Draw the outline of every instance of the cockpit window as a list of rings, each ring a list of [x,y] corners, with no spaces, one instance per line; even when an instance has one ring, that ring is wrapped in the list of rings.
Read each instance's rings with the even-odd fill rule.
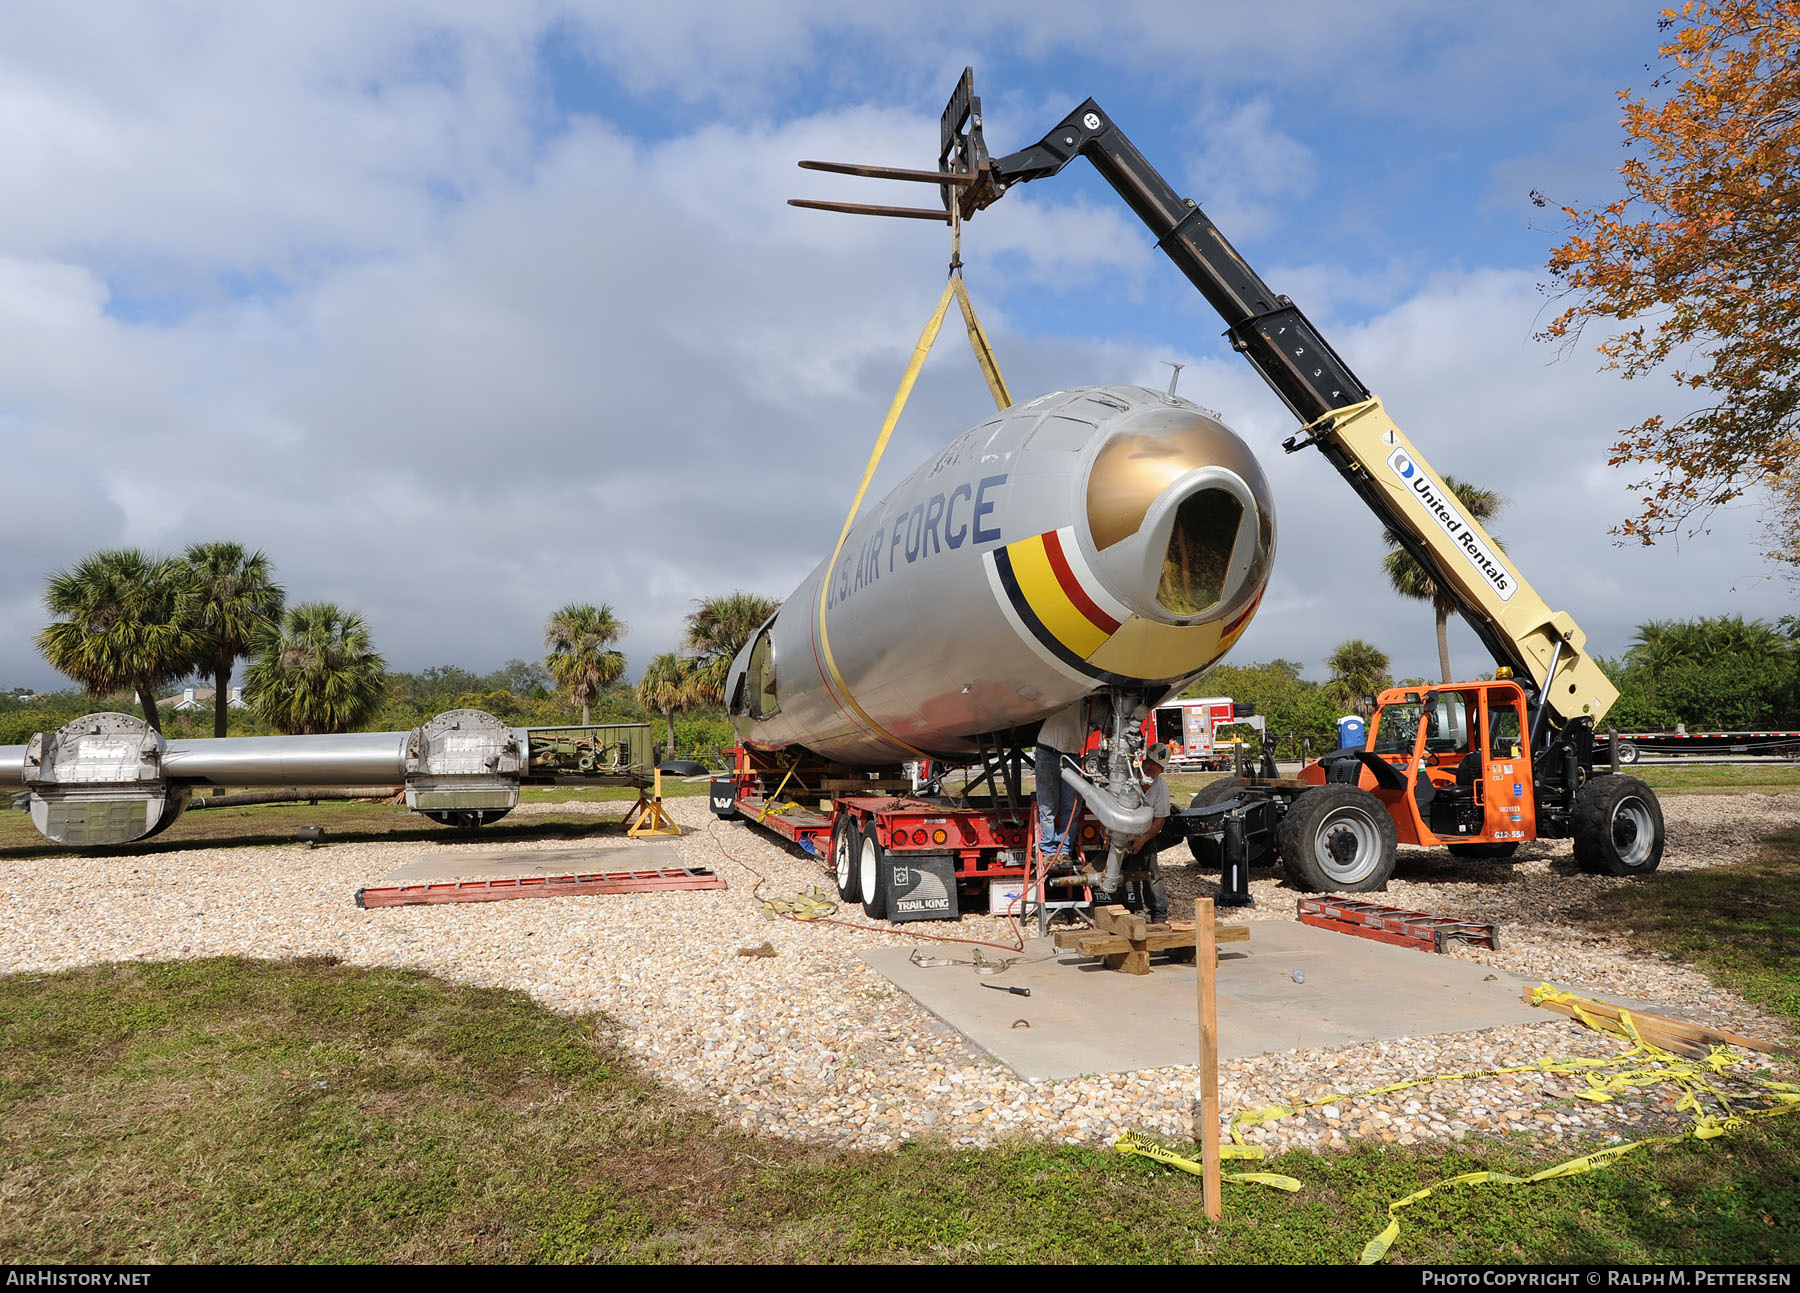
[[[1178,616],[1193,616],[1214,607],[1222,597],[1244,508],[1238,497],[1224,490],[1211,488],[1197,491],[1179,505],[1170,537],[1156,596],[1162,608]]]

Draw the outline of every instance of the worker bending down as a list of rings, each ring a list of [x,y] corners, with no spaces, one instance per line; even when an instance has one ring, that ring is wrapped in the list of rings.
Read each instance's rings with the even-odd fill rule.
[[[1157,838],[1170,813],[1170,792],[1163,775],[1169,760],[1169,745],[1158,742],[1147,750],[1141,760],[1142,782],[1147,799],[1152,808],[1152,819],[1144,832],[1128,842],[1122,873],[1128,877],[1140,874],[1143,878],[1127,884],[1127,892],[1135,883],[1141,895],[1140,905],[1153,923],[1166,923],[1169,915],[1169,900],[1160,867]]]

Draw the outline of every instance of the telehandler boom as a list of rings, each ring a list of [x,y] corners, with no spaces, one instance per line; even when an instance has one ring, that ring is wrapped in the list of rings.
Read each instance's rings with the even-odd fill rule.
[[[1078,156],[1086,158],[1154,235],[1158,245],[1219,313],[1233,348],[1246,357],[1302,424],[1285,449],[1317,448],[1460,611],[1499,665],[1500,680],[1385,693],[1362,751],[1341,751],[1305,769],[1300,779],[1242,778],[1209,786],[1170,825],[1206,861],[1243,838],[1247,862],[1280,857],[1305,887],[1353,891],[1383,888],[1393,867],[1395,842],[1449,843],[1465,856],[1507,856],[1526,838],[1574,836],[1577,861],[1587,869],[1623,875],[1654,871],[1663,852],[1663,818],[1653,790],[1633,778],[1594,774],[1594,730],[1619,693],[1586,650],[1586,636],[1567,612],[1552,610],[1451,492],[1382,405],[1292,300],[1271,290],[1193,199],[1180,197],[1093,99],[1083,102],[1035,145],[995,159],[989,155],[967,68],[942,118],[938,178],[944,210],[911,212],[952,222],[968,220],[1017,185],[1054,176]],[[802,163],[881,178],[929,180],[933,173]],[[896,209],[805,203],[835,209],[897,215]]]

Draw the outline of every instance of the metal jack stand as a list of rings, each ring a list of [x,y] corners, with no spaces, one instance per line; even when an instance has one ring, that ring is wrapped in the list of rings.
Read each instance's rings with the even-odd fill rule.
[[[1244,816],[1241,809],[1226,815],[1223,822],[1222,863],[1220,891],[1216,904],[1222,907],[1254,906],[1254,900],[1248,889],[1248,850],[1245,834]]]
[[[666,813],[662,806],[662,770],[660,766],[655,770],[653,790],[647,798],[640,789],[639,799],[626,814],[622,824],[628,825],[627,836],[634,838],[646,836],[680,836],[684,831]]]

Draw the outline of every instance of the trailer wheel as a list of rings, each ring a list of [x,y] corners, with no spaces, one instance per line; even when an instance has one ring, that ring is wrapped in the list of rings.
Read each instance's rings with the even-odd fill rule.
[[[1618,745],[1618,756],[1621,764],[1636,764],[1640,758],[1640,751],[1634,743],[1627,741],[1621,741]]]
[[[865,915],[872,920],[883,920],[887,919],[889,864],[888,851],[879,842],[874,833],[861,834],[859,874],[858,882]]]
[[[1219,869],[1222,865],[1222,840],[1215,836],[1189,836],[1186,841],[1196,863],[1207,869]],[[1235,797],[1239,791],[1235,778],[1225,777],[1208,784],[1196,794],[1190,804],[1189,811],[1222,803]],[[1255,867],[1273,865],[1276,860],[1275,850],[1271,849],[1266,840],[1247,839],[1248,865]]]
[[[841,900],[846,906],[861,901],[860,875],[861,833],[854,819],[845,813],[834,826],[831,841],[836,886]]]
[[[1303,792],[1292,801],[1278,828],[1279,854],[1291,877],[1309,892],[1363,892],[1384,890],[1396,864],[1397,830],[1384,804],[1371,793],[1355,786],[1328,785]]]
[[[1645,875],[1658,869],[1665,845],[1664,818],[1654,791],[1638,779],[1607,774],[1591,777],[1576,794],[1573,815],[1574,858],[1583,871],[1623,877]]]
[[[1520,844],[1516,841],[1497,842],[1452,843],[1448,845],[1448,850],[1452,856],[1465,859],[1498,860],[1512,857],[1517,851]]]

